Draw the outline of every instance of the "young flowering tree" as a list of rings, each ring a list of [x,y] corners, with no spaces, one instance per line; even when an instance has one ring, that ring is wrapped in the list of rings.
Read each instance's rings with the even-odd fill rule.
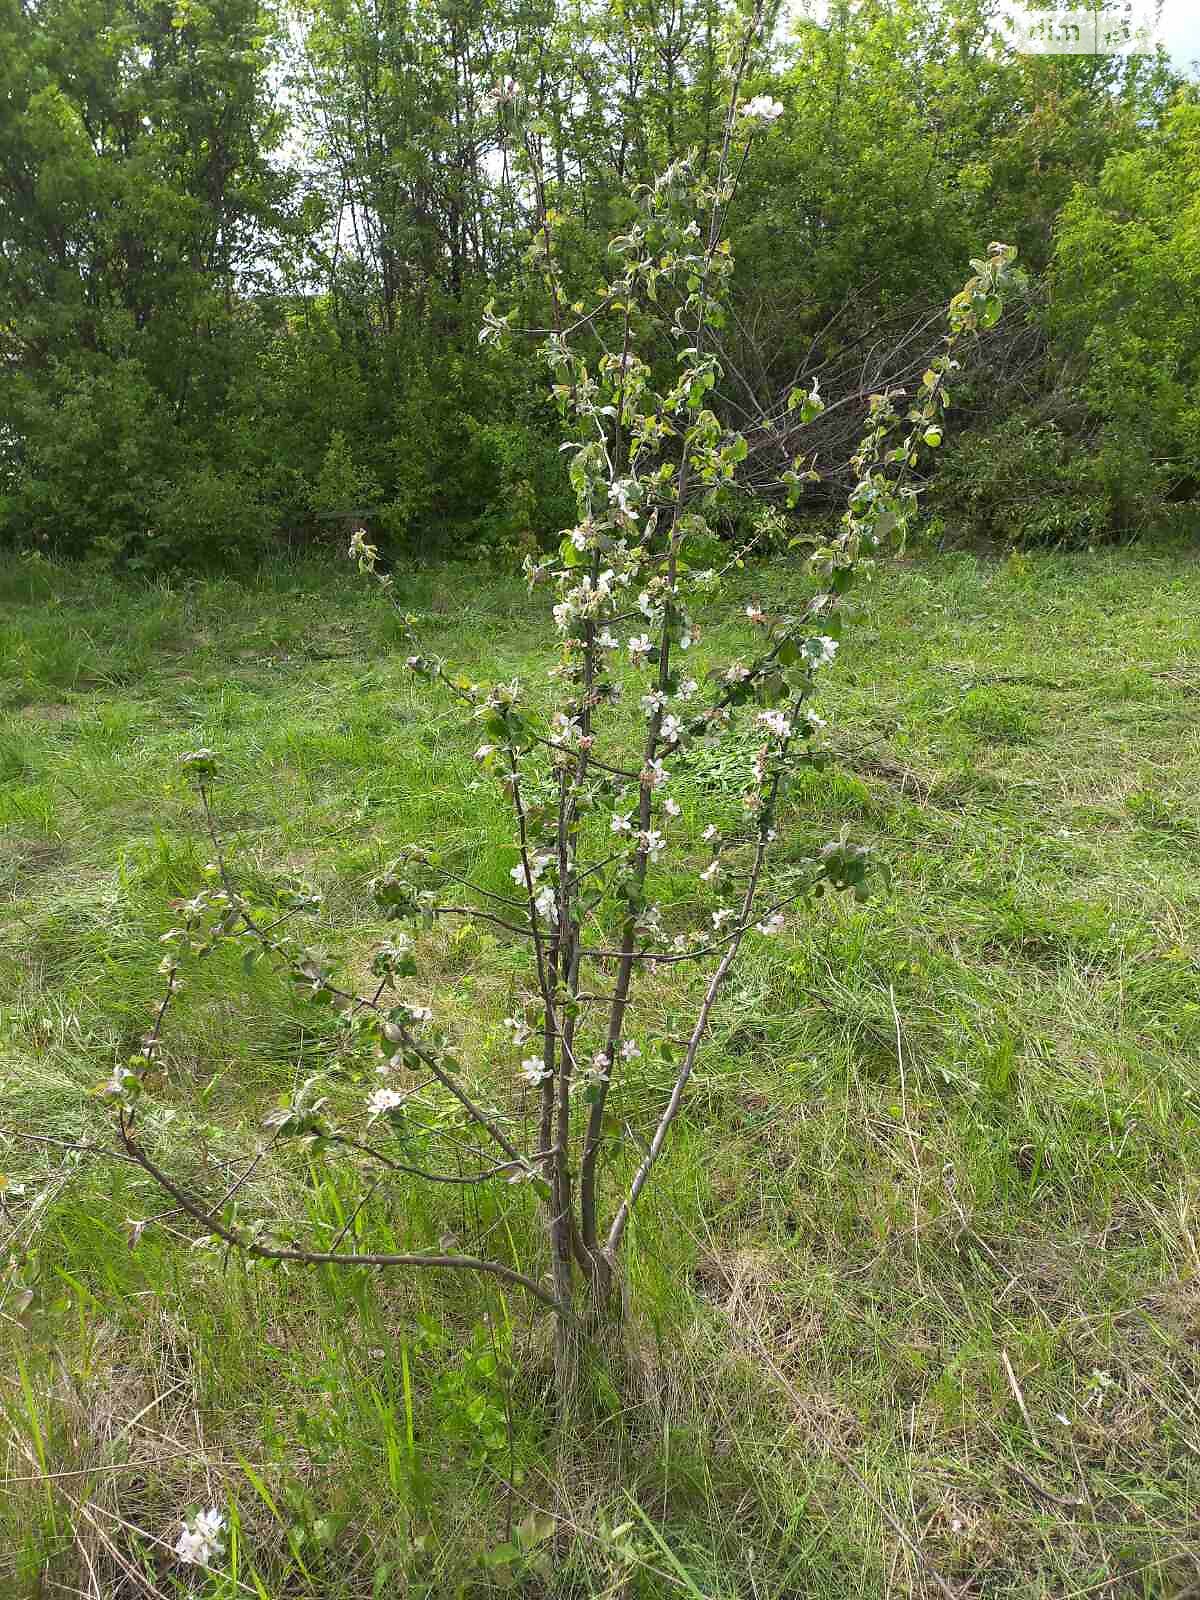
[[[722,594],[721,551],[711,523],[747,449],[708,404],[721,372],[712,347],[733,265],[723,220],[753,142],[783,109],[767,96],[738,100],[754,33],[751,28],[732,67],[733,88],[715,175],[680,161],[638,196],[639,221],[610,244],[613,273],[594,306],[568,305],[556,260],[554,212],[545,204],[532,142],[526,145],[540,209],[532,260],[546,287],[552,322],[543,342],[556,396],[570,424],[569,464],[579,515],[551,559],[526,563],[530,584],[550,587],[555,646],[550,710],[539,715],[521,683],[471,681],[418,647],[407,666],[458,701],[478,736],[475,760],[511,808],[515,854],[511,893],[496,893],[414,849],[373,885],[384,918],[421,925],[443,917],[483,920],[525,948],[527,984],[508,1026],[513,1090],[505,1105],[485,1105],[425,1008],[405,999],[404,980],[415,974],[419,943],[404,931],[377,950],[370,992],[351,992],[279,926],[304,900],[269,912],[238,892],[222,860],[210,803],[216,758],[207,750],[188,757],[218,854],[212,884],[184,906],[183,925],[166,935],[165,990],[143,1050],[108,1082],[124,1147],[210,1235],[268,1260],[473,1270],[513,1281],[557,1314],[560,1384],[571,1381],[578,1330],[614,1313],[622,1243],[682,1104],[718,996],[748,937],[778,934],[794,906],[831,888],[865,898],[869,852],[843,837],[784,869],[773,864],[789,776],[818,759],[822,722],[810,703],[839,649],[848,593],[874,551],[903,528],[916,493],[905,477],[923,449],[937,447],[956,343],[999,316],[999,289],[1014,251],[994,244],[950,306],[947,344],[904,411],[900,393],[875,395],[854,465],[855,485],[836,537],[812,555],[813,593],[798,607],[745,606],[745,652],[701,677],[691,668],[702,615]],[[445,1251],[380,1254],[345,1248],[311,1249],[238,1225],[229,1209],[234,1190],[212,1203],[163,1172],[137,1137],[138,1101],[157,1055],[185,949],[201,955],[230,940],[281,965],[311,996],[337,1004],[345,1030],[377,1051],[379,1081],[354,1118],[336,1117],[315,1078],[269,1118],[275,1136],[376,1169],[373,1185],[397,1176],[483,1185],[530,1184],[540,1198],[549,1268]],[[687,751],[749,723],[761,742],[746,770],[740,827],[704,829],[706,860],[697,864],[682,844],[678,790]],[[651,1041],[638,1030],[637,983],[649,970],[701,968],[690,1025],[680,1042]],[[424,1169],[412,1158],[413,1117],[433,1093],[485,1152],[475,1172]],[[674,1078],[643,1144],[634,1145],[611,1106],[621,1084],[649,1051],[673,1062]],[[667,866],[692,876],[694,913],[686,923],[661,909],[655,888]],[[648,332],[672,342],[675,366],[663,383],[641,353]],[[524,1140],[516,1102],[531,1090],[536,1097],[536,1140]],[[350,554],[382,583],[375,549],[357,531]],[[513,330],[490,307],[481,338],[501,343]],[[816,390],[791,397],[803,422],[822,410]],[[806,475],[800,460],[787,476],[794,494]]]

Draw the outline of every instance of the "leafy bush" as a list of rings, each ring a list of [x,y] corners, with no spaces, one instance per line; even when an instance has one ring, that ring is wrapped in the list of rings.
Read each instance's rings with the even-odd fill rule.
[[[1013,546],[1086,547],[1109,540],[1134,537],[1163,520],[1164,470],[1148,456],[1144,440],[1101,427],[1082,433],[1075,419],[1057,405],[1046,403],[1025,408],[997,423],[965,432],[948,449],[927,500],[936,525]],[[1060,420],[1047,414],[1059,410]]]
[[[0,447],[0,537],[18,546],[82,553],[96,546],[116,554],[125,551],[143,532],[155,480],[170,463],[164,452],[172,431],[166,409],[137,362],[126,359],[91,372],[60,367],[43,383],[21,382],[13,386],[9,429]]]
[[[126,563],[132,570],[184,565],[220,565],[235,567],[264,551],[275,530],[253,484],[240,474],[203,464],[183,468],[176,476],[161,483],[152,497],[143,538],[133,543],[126,554]]]
[[[1058,218],[1049,327],[1067,350],[1081,361],[1081,394],[1099,424],[1093,472],[1113,506],[1133,525],[1144,525],[1152,502],[1164,495],[1200,496],[1200,103],[1194,97],[1181,98],[1142,148],[1110,157],[1096,185],[1078,187]]]

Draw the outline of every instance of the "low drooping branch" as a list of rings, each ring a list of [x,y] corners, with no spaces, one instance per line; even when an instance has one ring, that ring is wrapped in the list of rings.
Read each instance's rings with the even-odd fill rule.
[[[426,1267],[494,1275],[521,1288],[560,1316],[570,1316],[570,1310],[532,1278],[505,1264],[473,1256],[438,1253],[365,1253],[318,1251],[262,1244],[230,1227],[157,1165],[133,1136],[129,1122],[123,1113],[119,1120],[119,1131],[127,1154],[176,1200],[178,1206],[210,1235],[256,1259],[312,1265],[333,1265],[345,1267]]]

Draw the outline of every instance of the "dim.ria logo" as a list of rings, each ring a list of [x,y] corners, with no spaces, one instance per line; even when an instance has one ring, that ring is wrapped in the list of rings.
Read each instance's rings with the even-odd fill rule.
[[[1078,8],[1039,5],[1016,3],[1003,19],[1005,33],[1015,50],[1028,54],[1119,55],[1154,54],[1162,39],[1160,23],[1161,6],[1150,0],[1115,0],[1111,4]]]

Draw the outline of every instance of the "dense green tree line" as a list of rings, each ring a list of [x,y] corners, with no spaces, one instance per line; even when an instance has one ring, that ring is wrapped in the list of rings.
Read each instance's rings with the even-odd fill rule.
[[[536,361],[501,361],[476,338],[486,302],[517,303],[532,326],[544,321],[533,218],[539,188],[581,298],[605,277],[600,245],[628,209],[628,189],[689,148],[711,156],[719,131],[722,64],[734,16],[723,0],[255,0],[0,0],[0,541],[147,565],[249,558],[283,540],[339,540],[346,517],[363,514],[382,542],[416,552],[516,551],[545,537],[568,517],[557,418]],[[815,434],[815,504],[846,462],[865,392],[920,371],[937,344],[929,315],[989,238],[1020,246],[1026,303],[963,375],[959,400],[970,427],[949,440],[931,504],[944,520],[1006,538],[1090,539],[1140,530],[1196,494],[1200,471],[1200,102],[1160,59],[1020,57],[999,45],[993,0],[834,0],[823,23],[783,15],[753,68],[753,87],[786,107],[757,152],[728,223],[738,270],[717,401],[767,454],[790,448],[782,396],[816,375],[829,405]]]

